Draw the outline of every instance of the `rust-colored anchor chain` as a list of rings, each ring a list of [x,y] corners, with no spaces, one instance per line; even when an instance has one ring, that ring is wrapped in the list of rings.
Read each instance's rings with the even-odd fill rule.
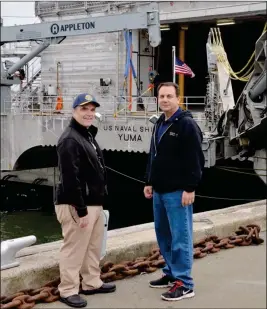
[[[265,241],[259,237],[260,229],[259,225],[252,224],[245,227],[241,225],[234,235],[223,238],[219,238],[214,235],[207,237],[199,241],[194,244],[194,257],[196,259],[205,257],[209,253],[215,253],[223,249],[228,249],[233,248],[236,246],[240,246],[259,245]]]
[[[109,282],[122,279],[133,276],[143,273],[150,273],[156,271],[160,267],[164,267],[165,263],[163,256],[162,256],[158,247],[152,248],[148,257],[141,257],[137,258],[133,261],[123,261],[116,265],[110,262],[106,262],[101,269],[101,279],[105,282]]]
[[[57,288],[59,282],[59,278],[48,283],[44,286],[38,289],[26,289],[14,294],[7,297],[1,297],[1,309],[10,309],[14,308],[19,309],[30,309],[34,307],[36,303],[40,302],[49,303],[57,301],[59,298],[59,292]]]
[[[234,235],[223,238],[219,238],[215,235],[207,237],[199,241],[194,244],[194,258],[198,259],[206,256],[211,253],[219,252],[222,249],[230,249],[239,246],[259,245],[265,241],[259,237],[260,227],[254,223],[246,226],[240,226]],[[118,264],[107,262],[101,267],[101,279],[105,282],[109,282],[135,276],[144,273],[151,273],[164,266],[165,262],[158,247],[153,247],[147,257],[139,257],[132,261],[123,261]],[[57,301],[59,298],[59,292],[57,288],[60,282],[59,277],[38,289],[30,289],[22,290],[14,294],[7,297],[3,296],[0,299],[0,309],[32,309],[36,303],[48,303]]]

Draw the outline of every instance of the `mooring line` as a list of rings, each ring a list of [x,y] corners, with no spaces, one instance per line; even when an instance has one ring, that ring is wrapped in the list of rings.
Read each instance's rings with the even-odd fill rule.
[[[253,202],[254,201],[259,201],[263,199],[257,199],[239,198],[234,198],[220,197],[208,196],[204,195],[200,195],[196,194],[197,197],[211,199],[223,200],[240,201],[249,201]],[[123,173],[111,168],[107,166],[106,167],[106,168],[118,174],[135,181],[139,182],[143,184],[145,184],[145,182],[133,177],[127,175]]]

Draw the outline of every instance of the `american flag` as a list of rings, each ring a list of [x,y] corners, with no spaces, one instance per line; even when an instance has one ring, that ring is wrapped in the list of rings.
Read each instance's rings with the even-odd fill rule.
[[[191,76],[192,79],[195,75],[191,69],[182,61],[176,58],[175,69],[175,73],[178,74],[182,74]]]

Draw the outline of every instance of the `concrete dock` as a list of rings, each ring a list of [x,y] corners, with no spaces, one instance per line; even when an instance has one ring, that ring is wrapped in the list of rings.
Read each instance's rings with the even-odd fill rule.
[[[161,300],[160,294],[167,289],[153,289],[148,286],[148,281],[156,278],[162,275],[160,271],[147,275],[140,275],[126,280],[116,281],[117,289],[116,293],[88,296],[81,295],[88,301],[87,308],[266,308],[266,233],[262,233],[261,236],[265,241],[262,245],[257,246],[239,247],[232,249],[222,250],[217,254],[212,254],[199,260],[195,260],[193,270],[193,275],[195,282],[195,297],[174,302],[168,302]],[[60,302],[46,304],[38,304],[35,308],[70,308]]]

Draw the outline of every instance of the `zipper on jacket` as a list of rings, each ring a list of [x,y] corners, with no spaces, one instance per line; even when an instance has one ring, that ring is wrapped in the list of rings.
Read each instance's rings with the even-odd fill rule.
[[[90,191],[89,190],[87,182],[86,183],[86,195],[88,196]]]
[[[157,151],[156,140],[156,135],[157,127],[154,133],[154,144],[155,152],[155,156],[157,155]],[[161,140],[170,127],[174,124],[172,122],[166,129],[161,136],[158,143],[159,144]]]
[[[153,134],[154,146],[155,153],[154,157],[156,157],[157,153],[156,138],[156,134],[158,127],[158,126],[157,124]],[[159,140],[159,142],[160,142],[163,136],[168,130],[172,125],[174,123],[171,123],[166,129],[163,133]],[[151,165],[150,168],[148,177],[148,181],[150,181],[151,175]],[[152,165],[152,160],[153,160],[152,156],[152,152],[151,151],[150,161]]]
[[[97,148],[95,144],[94,143],[93,138],[90,132],[88,132],[89,137],[88,139],[93,148],[94,148],[98,162],[102,171],[104,172],[104,166],[102,164],[100,156],[97,151]]]
[[[155,156],[157,155],[156,140],[156,134],[158,126],[157,124],[156,127],[154,131],[153,137],[154,141],[154,144]]]

